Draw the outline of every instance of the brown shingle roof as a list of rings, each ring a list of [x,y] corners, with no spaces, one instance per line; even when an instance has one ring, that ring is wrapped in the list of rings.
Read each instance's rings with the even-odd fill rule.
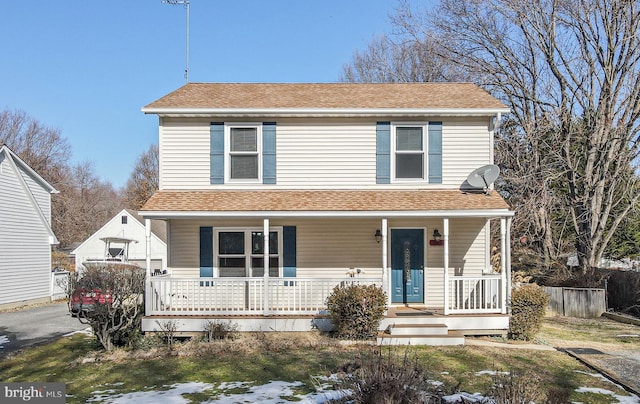
[[[189,83],[180,88],[144,107],[142,111],[154,113],[153,109],[261,109],[265,108],[288,109],[506,109],[506,106],[479,87],[471,83],[297,83]]]
[[[390,190],[370,191],[348,190],[303,190],[267,191],[256,190],[252,191],[157,191],[142,208],[140,213],[144,216],[145,211],[194,212],[329,212],[351,211],[356,212],[425,211],[509,209],[507,204],[497,192],[491,192],[488,196],[482,193],[466,193],[456,190]]]

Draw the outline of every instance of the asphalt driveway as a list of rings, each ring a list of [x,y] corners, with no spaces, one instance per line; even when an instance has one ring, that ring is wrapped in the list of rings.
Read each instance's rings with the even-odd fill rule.
[[[86,330],[88,326],[79,322],[77,318],[71,316],[66,302],[62,302],[33,307],[28,307],[16,310],[0,312],[0,356],[12,352],[41,343],[50,341],[76,331]]]

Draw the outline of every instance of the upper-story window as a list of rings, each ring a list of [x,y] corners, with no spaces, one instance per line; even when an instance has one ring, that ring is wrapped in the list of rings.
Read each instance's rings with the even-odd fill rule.
[[[250,182],[261,181],[262,175],[262,128],[260,124],[232,124],[226,126],[226,138],[225,145],[228,145],[225,153],[227,180],[232,181],[245,181]]]
[[[393,151],[392,155],[393,161],[392,165],[393,169],[393,174],[392,178],[399,181],[410,180],[424,180],[426,177],[426,172],[427,154],[425,145],[426,143],[426,129],[425,125],[405,125],[401,124],[393,127],[392,135],[393,137]]]

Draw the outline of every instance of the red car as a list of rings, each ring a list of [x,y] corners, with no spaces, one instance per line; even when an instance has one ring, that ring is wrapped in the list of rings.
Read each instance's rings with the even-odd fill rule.
[[[93,310],[96,304],[113,304],[113,296],[109,293],[104,293],[99,289],[90,289],[78,288],[71,296],[69,304],[69,308],[72,315],[82,315],[82,313]]]

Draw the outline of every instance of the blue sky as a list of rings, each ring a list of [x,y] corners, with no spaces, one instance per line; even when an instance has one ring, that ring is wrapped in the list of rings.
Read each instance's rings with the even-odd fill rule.
[[[119,187],[125,184],[138,156],[157,140],[157,116],[144,116],[140,111],[143,106],[183,85],[185,64],[186,12],[184,6],[163,4],[161,0],[5,0],[0,7],[0,109],[21,110],[47,126],[59,129],[73,147],[73,163],[92,161],[97,175]],[[396,0],[190,0],[190,35],[189,80],[193,82],[334,82],[338,80],[344,64],[350,61],[355,50],[365,48],[373,37],[392,31],[388,17],[397,6]]]

